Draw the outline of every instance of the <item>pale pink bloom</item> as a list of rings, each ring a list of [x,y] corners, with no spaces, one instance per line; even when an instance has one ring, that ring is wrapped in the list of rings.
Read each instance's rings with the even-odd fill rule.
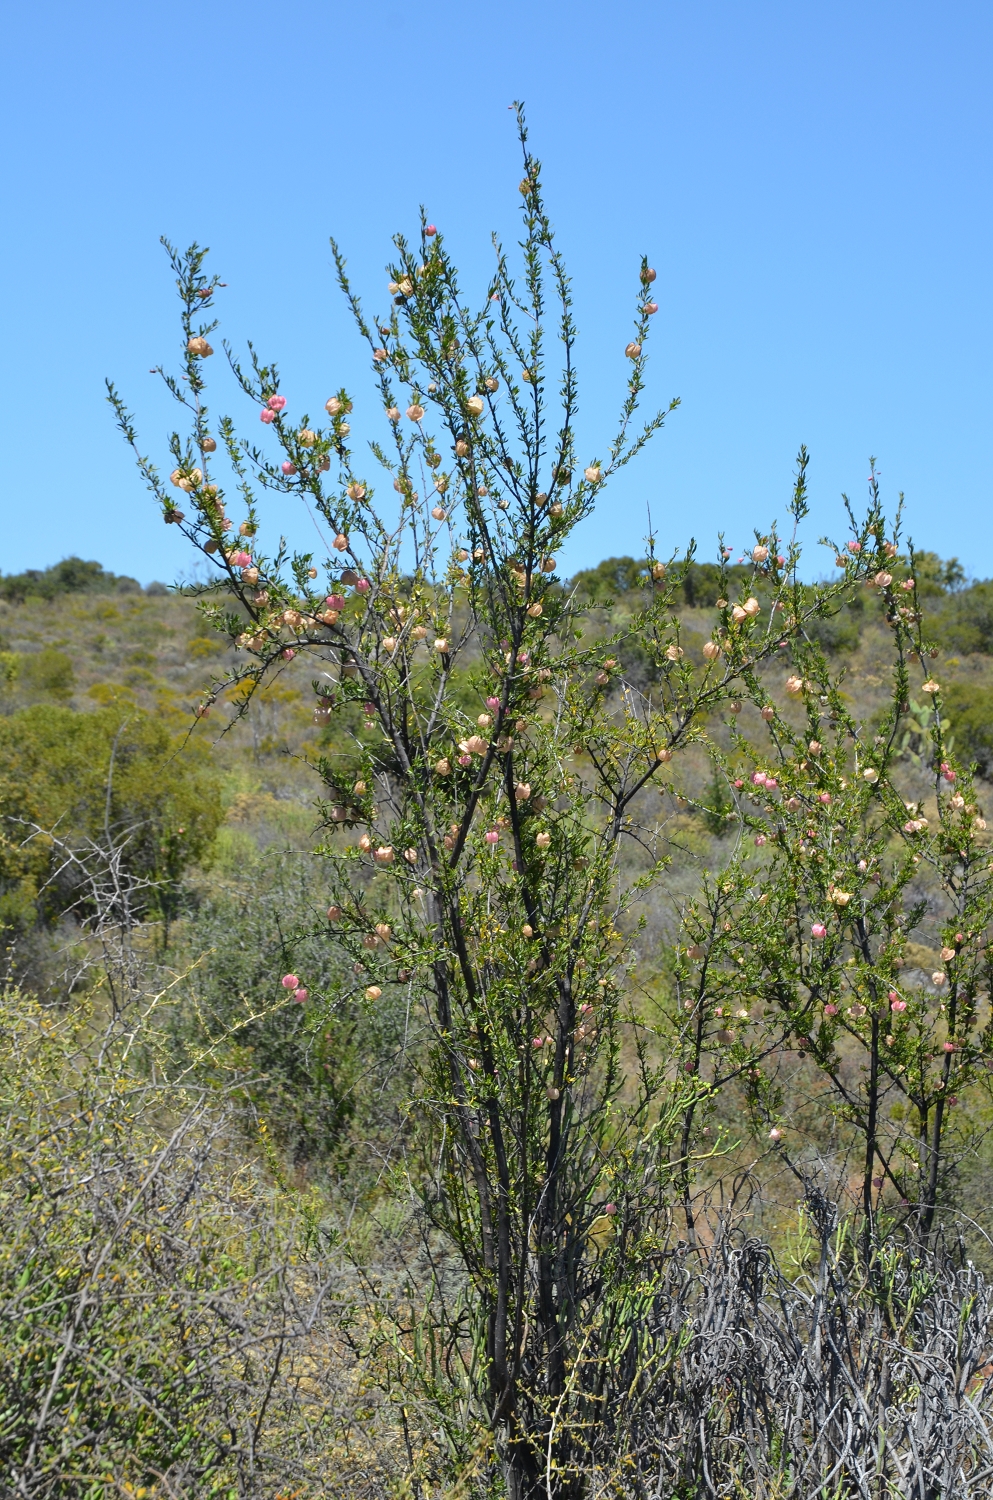
[[[356,591],[362,594],[366,593],[371,589],[371,584],[369,580],[365,578],[359,578],[356,583],[355,586]]]
[[[836,1015],[838,1012],[838,1007],[833,1004],[829,1003],[824,1006],[824,1014],[830,1017]]]
[[[304,987],[300,987],[294,990],[294,999],[301,1004],[305,1002],[308,998],[308,990]]]
[[[276,414],[268,408],[264,408],[260,413],[260,419],[263,423],[268,424],[273,423]]]
[[[485,838],[486,842],[491,845],[496,844],[499,840],[499,832],[494,829],[486,831]]]
[[[288,661],[294,659],[296,652],[291,648],[284,648],[281,653],[282,658]]]
[[[281,465],[281,469],[283,474],[288,476],[296,474],[297,470],[296,466],[289,460],[284,460]]]
[[[283,976],[281,982],[283,987],[288,990],[294,990],[298,987],[300,982],[298,978],[295,974],[290,973]]]
[[[811,927],[811,933],[812,937],[819,940],[825,938],[827,930],[825,924],[816,921]]]
[[[281,395],[274,395],[269,398],[268,403],[269,408],[274,412],[281,412],[285,407],[287,403],[286,398]]]

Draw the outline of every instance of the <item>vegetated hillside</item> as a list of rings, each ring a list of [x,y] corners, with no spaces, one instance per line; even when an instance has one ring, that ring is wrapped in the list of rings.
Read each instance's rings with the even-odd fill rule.
[[[222,1448],[229,1423],[255,1420],[260,1382],[270,1381],[279,1432],[300,1473],[350,1473],[363,1493],[417,1464],[403,1433],[368,1394],[396,1354],[356,1286],[401,1299],[411,1280],[459,1293],[439,1239],[421,1240],[401,1170],[410,1129],[401,1104],[418,1045],[410,1011],[390,992],[372,1013],[360,993],[388,957],[382,944],[353,966],[328,941],[319,840],[356,836],[321,828],[319,756],[334,760],[341,735],[366,733],[358,713],[329,728],[315,707],[311,670],[292,660],[246,707],[228,696],[198,719],[205,688],[237,659],[188,598],[139,588],[74,560],[47,573],[0,580],[0,898],[11,976],[21,986],[17,1025],[7,1027],[4,1083],[11,1121],[32,1119],[40,1098],[75,1122],[57,1161],[42,1128],[30,1148],[34,1167],[68,1183],[93,1147],[85,1117],[97,1119],[105,1193],[65,1216],[55,1187],[44,1211],[52,1231],[31,1251],[39,1279],[84,1275],[105,1223],[127,1201],[130,1216],[106,1272],[136,1291],[126,1306],[100,1290],[75,1381],[64,1386],[64,1427],[109,1432],[103,1451],[139,1455],[148,1473],[161,1461],[162,1429],[202,1425],[201,1441]],[[703,877],[724,868],[742,841],[729,787],[746,779],[769,745],[757,710],[744,707],[738,744],[718,717],[706,726],[728,767],[722,780],[702,744],[678,756],[662,788],[644,792],[635,816],[658,840],[623,854],[633,871],[654,857],[671,861],[665,901],[647,907],[632,937],[629,989],[659,1010],[642,1043],[666,1066],[684,1002],[674,947]],[[957,751],[986,774],[993,762],[993,584],[964,586],[955,566],[927,557],[915,563]],[[734,1197],[748,1230],[768,1236],[790,1266],[807,1267],[812,1245],[796,1215],[797,1187],[758,1128],[747,1078],[734,1079],[705,1105],[714,1157],[696,1159],[694,1193]],[[865,723],[881,715],[891,693],[891,637],[872,592],[812,627],[844,676],[845,705]],[[853,1141],[844,1112],[829,1104],[802,1039],[786,1037],[775,1060],[780,1102],[807,1154],[843,1183]],[[272,1350],[272,1329],[313,1293],[288,1248],[301,1231],[308,1245],[343,1246],[335,1287],[356,1321],[345,1332],[314,1321],[306,1339],[236,1382],[228,1374],[249,1346]],[[562,585],[601,602],[590,633],[617,640],[618,694],[654,690],[645,648],[624,630],[646,589],[643,563],[619,557]],[[115,1063],[127,1098],[144,1100],[158,1067],[185,1080],[179,1091],[130,1111],[88,1098],[80,1058],[93,1058],[107,1009],[128,1001],[155,1016],[139,1052]],[[978,1092],[961,1100],[963,1148],[947,1183],[947,1202],[968,1214],[950,1221],[982,1264],[993,1166],[983,1137],[990,1106]],[[162,1426],[115,1425],[112,1376],[87,1374],[87,1361],[131,1343],[149,1347]],[[718,625],[718,569],[696,564],[684,576],[680,648],[696,659]],[[901,744],[905,796],[933,818],[934,782],[925,704],[909,701]],[[940,966],[942,910],[924,872],[913,890],[924,911],[909,949],[908,983]],[[123,849],[113,877],[130,902],[124,939],[119,905],[101,928],[95,870],[104,845]],[[324,1018],[288,999],[279,978],[296,964],[315,993],[338,997]],[[37,1348],[54,1360],[61,1332],[56,1309],[27,1310]],[[240,1164],[233,1175],[198,1173],[209,1131]],[[20,1381],[27,1411],[37,1388],[11,1347],[1,1351],[7,1386]],[[192,1347],[199,1358],[220,1340],[210,1382],[184,1386]],[[137,1209],[140,1165],[160,1152],[163,1168],[150,1201]],[[766,671],[767,690],[786,719],[801,722],[778,671]],[[407,1158],[406,1169],[430,1176],[430,1163]]]

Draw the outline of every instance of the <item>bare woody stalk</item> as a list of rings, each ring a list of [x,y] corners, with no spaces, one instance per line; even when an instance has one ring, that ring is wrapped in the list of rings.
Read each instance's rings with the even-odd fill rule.
[[[210,347],[193,314],[211,309],[216,286],[197,247],[173,259],[183,304],[186,380],[170,386],[190,414],[190,438],[172,437],[173,481],[193,507],[183,515],[146,457],[137,460],[164,513],[214,565],[201,608],[247,653],[244,668],[211,688],[201,710],[278,672],[297,654],[315,663],[316,720],[323,730],[329,939],[350,957],[370,1007],[389,985],[407,985],[424,1018],[413,1113],[431,1170],[420,1192],[424,1212],[455,1248],[471,1288],[467,1328],[445,1330],[460,1348],[476,1414],[491,1435],[509,1496],[575,1493],[638,1397],[632,1379],[671,1199],[670,1143],[683,1105],[701,1086],[627,1043],[632,1016],[620,927],[665,866],[655,858],[637,879],[623,877],[619,851],[627,839],[650,847],[656,831],[641,798],[685,745],[704,736],[702,717],[738,692],[777,651],[782,629],[746,588],[701,663],[686,659],[674,606],[681,570],[650,555],[645,608],[633,627],[653,659],[657,683],[646,697],[626,687],[615,641],[598,638],[558,579],[555,554],[599,501],[604,487],[664,423],[662,411],[638,427],[655,273],[643,259],[637,278],[628,375],[617,428],[604,460],[580,460],[571,295],[520,114],[523,274],[515,280],[501,245],[482,307],[470,307],[441,237],[423,218],[416,247],[396,238],[387,317],[369,320],[334,246],[339,283],[367,345],[388,437],[360,451],[351,445],[352,397],[342,388],[327,400],[328,426],[290,421],[275,366],[230,358],[236,378],[285,456],[275,462],[224,418],[218,429],[245,514],[235,546],[207,422],[203,368]],[[258,489],[301,500],[328,530],[327,556],[264,554],[258,545]],[[795,543],[782,556],[775,532],[755,552],[755,577],[773,597],[794,600],[787,631],[796,632],[831,594],[797,591]],[[805,514],[804,454],[791,513]],[[110,390],[125,435],[136,444],[132,419]],[[467,1443],[464,1422],[451,1422],[452,1444]],[[335,831],[360,831],[343,849]],[[393,486],[378,503],[374,478]]]

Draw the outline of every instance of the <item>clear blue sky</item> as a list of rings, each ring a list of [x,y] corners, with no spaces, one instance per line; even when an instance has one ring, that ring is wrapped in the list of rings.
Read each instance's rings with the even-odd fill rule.
[[[206,242],[228,287],[222,333],[280,360],[292,410],[315,413],[341,379],[359,386],[365,361],[336,300],[326,240],[335,234],[370,305],[383,307],[390,232],[415,227],[421,201],[481,289],[489,264],[489,230],[514,234],[519,160],[508,103],[525,98],[551,210],[577,288],[585,445],[604,449],[624,366],[633,270],[643,251],[660,270],[650,380],[659,402],[678,394],[683,403],[648,456],[631,470],[562,560],[569,569],[642,546],[647,505],[666,546],[695,535],[708,554],[719,526],[737,545],[784,510],[797,445],[809,444],[814,515],[807,534],[840,527],[840,491],[864,500],[868,453],[876,453],[889,500],[902,488],[916,542],[961,559],[976,577],[991,574],[991,151],[993,4],[980,3],[796,3],[546,3],[387,5],[202,0],[199,4],[37,2],[6,9],[3,101],[7,223],[2,245],[7,386],[0,567],[6,573],[78,553],[145,580],[177,578],[190,560],[135,476],[104,401],[103,376],[112,375],[136,412],[146,449],[163,462],[170,414],[147,370],[177,349],[170,281],[157,236]],[[240,412],[234,393],[214,391],[214,408]]]

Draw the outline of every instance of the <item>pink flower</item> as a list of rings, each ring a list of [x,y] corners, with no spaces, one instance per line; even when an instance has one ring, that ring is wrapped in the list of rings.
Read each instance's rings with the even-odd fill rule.
[[[291,648],[288,647],[282,650],[281,655],[282,658],[288,661],[294,659],[296,652]]]
[[[742,789],[744,784],[743,779],[737,778],[733,783],[736,789]]]
[[[437,232],[435,224],[430,224],[425,227],[425,234],[430,237],[433,237]]]
[[[289,460],[284,460],[281,465],[282,474],[289,476],[297,473],[296,465]]]
[[[856,541],[849,541],[847,545],[850,553],[857,554],[861,549],[860,543]]]
[[[539,1036],[534,1038],[532,1044],[535,1049],[539,1048],[543,1046],[543,1038]]]
[[[754,841],[755,847],[762,847],[767,843],[767,839],[764,834],[760,834],[755,837]]]
[[[612,1216],[617,1213],[617,1207],[613,1202],[609,1202],[605,1205],[604,1214]]]
[[[779,567],[783,567],[786,561],[785,557],[782,555],[778,555],[776,560]]]
[[[500,705],[500,701],[498,698],[491,696],[486,699],[486,707],[492,711],[498,710]]]
[[[759,786],[764,786],[766,783],[766,774],[762,771],[756,771],[751,778],[753,784]]]
[[[946,1053],[953,1053],[958,1050],[956,1045],[954,1042],[946,1040],[943,1044],[943,1051]]]
[[[294,990],[294,1000],[301,1004],[305,1003],[308,998],[308,990],[304,987],[299,987]]]
[[[333,594],[326,597],[326,605],[329,610],[340,611],[345,608],[345,598],[339,594]]]
[[[266,424],[271,424],[275,417],[275,413],[268,408],[264,408],[260,413],[260,420]]]
[[[895,992],[890,992],[890,1005],[891,1011],[898,1014],[904,1012],[907,1008],[907,1002],[895,994]]]
[[[824,1006],[824,1015],[831,1017],[838,1013],[838,1007],[831,1003],[829,1003]]]
[[[499,841],[499,833],[496,829],[491,829],[486,832],[485,837],[487,844],[494,845]]]
[[[811,933],[812,937],[818,940],[823,939],[826,935],[827,930],[825,924],[816,921],[811,927]]]
[[[355,585],[355,590],[361,594],[367,593],[371,587],[369,580],[365,578],[359,578]]]
[[[773,777],[766,777],[765,784],[767,790],[774,790],[778,785],[777,779]]]
[[[461,768],[468,768],[472,763],[472,759],[471,754],[462,754],[457,758],[457,762]]]
[[[286,398],[281,395],[272,395],[268,401],[268,406],[274,413],[281,412],[285,407],[287,403]]]
[[[300,982],[298,978],[295,974],[289,973],[282,977],[281,983],[284,988],[288,990],[296,990]]]
[[[229,557],[228,561],[232,567],[243,568],[250,566],[251,562],[250,554],[244,551],[239,550],[232,553]]]
[[[769,1133],[769,1140],[775,1144],[781,1140],[783,1136],[783,1132],[774,1126]]]

